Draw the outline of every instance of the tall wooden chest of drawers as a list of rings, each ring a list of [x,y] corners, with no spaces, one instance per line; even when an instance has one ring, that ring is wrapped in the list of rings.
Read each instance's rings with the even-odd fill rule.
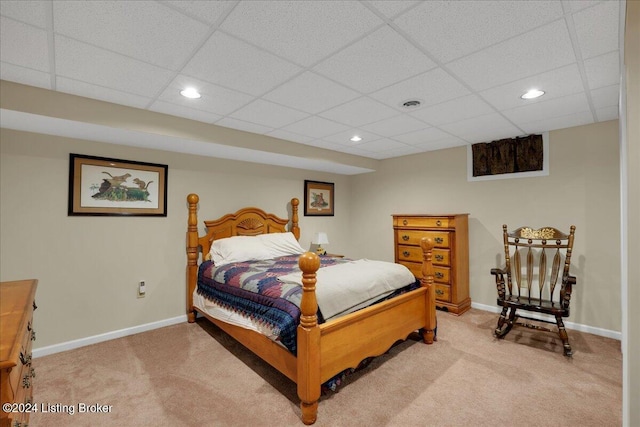
[[[468,214],[459,214],[434,215],[420,214],[393,214],[395,262],[407,266],[417,278],[421,278],[422,254],[419,241],[424,237],[431,237],[435,243],[433,254],[433,259],[435,279],[436,306],[441,309],[458,315],[463,313],[469,309],[471,305],[469,294],[469,260],[468,237]]]
[[[23,281],[1,282],[0,287],[0,398],[3,408],[0,412],[0,427],[28,426],[30,408],[33,403],[32,392],[32,382],[35,375],[31,362],[31,354],[32,342],[35,338],[35,333],[33,329],[33,312],[36,308],[35,299],[37,280],[21,280]]]

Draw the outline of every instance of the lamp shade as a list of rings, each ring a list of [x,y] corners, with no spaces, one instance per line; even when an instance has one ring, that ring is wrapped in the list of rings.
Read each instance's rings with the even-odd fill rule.
[[[324,244],[329,244],[327,233],[323,232],[319,232],[315,234],[313,239],[311,243],[321,245]]]

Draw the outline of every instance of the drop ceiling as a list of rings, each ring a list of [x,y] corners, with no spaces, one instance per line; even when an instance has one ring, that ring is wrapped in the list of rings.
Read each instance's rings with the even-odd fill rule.
[[[618,113],[620,62],[620,34],[625,2],[614,1],[132,1],[0,1],[1,79],[267,136],[300,144],[378,160],[617,119]],[[519,97],[532,87],[546,91],[542,97],[525,101]],[[200,90],[201,99],[187,99],[179,94],[187,86]],[[12,115],[3,114],[2,127],[12,127]],[[418,107],[405,108],[402,103],[413,100],[421,101]],[[356,134],[363,139],[355,144],[349,139]]]

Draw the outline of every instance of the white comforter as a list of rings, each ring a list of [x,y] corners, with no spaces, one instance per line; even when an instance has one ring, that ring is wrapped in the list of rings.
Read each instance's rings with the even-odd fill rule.
[[[389,262],[361,259],[342,264],[320,268],[317,273],[316,294],[318,305],[326,321],[333,317],[349,313],[366,306],[398,289],[415,282],[415,278],[408,268],[402,265]],[[302,273],[294,273],[278,277],[283,283],[294,283],[302,286]]]

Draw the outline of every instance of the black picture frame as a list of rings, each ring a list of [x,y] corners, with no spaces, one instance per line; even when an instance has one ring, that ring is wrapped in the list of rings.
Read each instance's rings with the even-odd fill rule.
[[[304,182],[304,216],[334,216],[335,209],[334,196],[334,183],[306,180]]]
[[[167,217],[167,189],[168,169],[167,165],[70,153],[69,164],[68,216],[152,216]]]

